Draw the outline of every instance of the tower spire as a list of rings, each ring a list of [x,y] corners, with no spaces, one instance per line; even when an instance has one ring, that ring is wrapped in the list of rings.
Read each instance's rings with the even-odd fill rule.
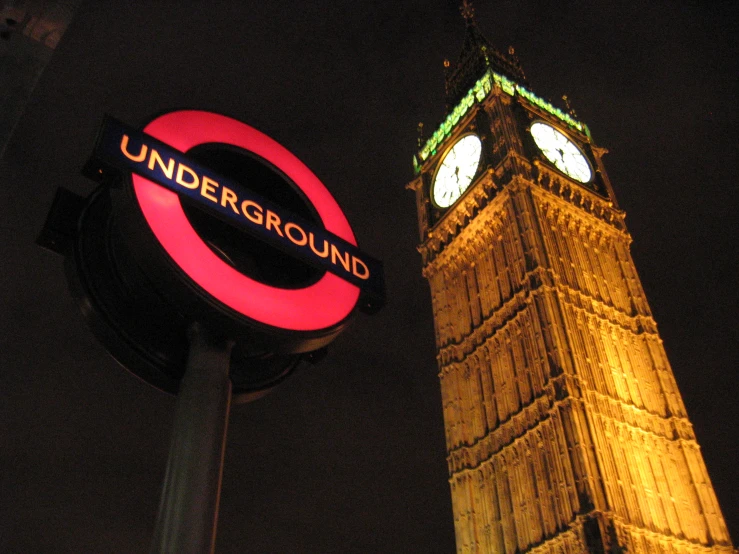
[[[484,37],[478,27],[475,10],[470,0],[462,0],[460,12],[465,21],[466,30],[464,42],[457,63],[448,68],[446,76],[446,86],[447,106],[450,110],[460,99],[466,95],[469,89],[485,72],[489,68],[519,83],[525,83],[525,77],[517,58],[513,55],[501,53]]]
[[[469,0],[463,0],[462,5],[460,8],[460,12],[465,20],[467,26],[476,26],[475,16],[475,12],[474,8],[472,4]]]

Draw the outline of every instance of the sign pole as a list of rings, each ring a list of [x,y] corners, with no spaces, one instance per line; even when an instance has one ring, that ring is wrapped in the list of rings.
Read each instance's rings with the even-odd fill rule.
[[[205,554],[214,552],[217,521],[227,429],[232,393],[232,386],[229,374],[232,343],[218,338],[196,322],[188,330],[189,348],[187,364],[179,389],[169,454],[152,546],[151,553]]]

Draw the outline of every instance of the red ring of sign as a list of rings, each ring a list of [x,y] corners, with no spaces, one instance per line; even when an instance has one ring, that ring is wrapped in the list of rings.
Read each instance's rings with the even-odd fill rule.
[[[299,289],[284,289],[270,286],[251,279],[226,263],[209,248],[193,228],[184,213],[178,195],[134,173],[133,183],[136,196],[145,218],[157,239],[177,265],[197,284],[209,294],[233,310],[261,323],[283,329],[302,331],[315,331],[336,325],[351,313],[359,299],[359,288],[328,271],[316,284]],[[258,155],[278,168],[299,187],[315,208],[327,230],[356,246],[356,241],[345,215],[324,185],[300,160],[277,142],[248,125],[225,116],[204,111],[185,110],[168,113],[155,119],[143,129],[146,133],[183,152],[203,143],[221,143],[233,145]]]

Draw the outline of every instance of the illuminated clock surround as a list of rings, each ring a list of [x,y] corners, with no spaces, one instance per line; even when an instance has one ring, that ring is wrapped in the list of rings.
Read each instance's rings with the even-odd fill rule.
[[[580,183],[589,183],[593,177],[593,172],[590,164],[586,157],[576,144],[569,139],[566,135],[553,126],[541,121],[535,121],[530,128],[530,132],[536,144],[546,158],[550,162],[559,170]]]
[[[432,198],[435,205],[440,208],[448,208],[456,202],[471,184],[477,172],[481,158],[482,146],[480,138],[474,134],[468,134],[458,139],[442,158],[433,180],[432,191]]]
[[[439,127],[426,142],[424,146],[413,159],[414,169],[415,174],[420,173],[422,164],[436,154],[436,149],[450,134],[458,123],[468,112],[475,103],[481,103],[486,100],[495,85],[499,86],[502,91],[510,96],[518,95],[557,118],[570,127],[590,137],[590,132],[587,125],[574,119],[570,114],[566,113],[545,101],[521,85],[512,81],[505,76],[488,69],[469,91],[467,95],[450,111],[446,118]]]

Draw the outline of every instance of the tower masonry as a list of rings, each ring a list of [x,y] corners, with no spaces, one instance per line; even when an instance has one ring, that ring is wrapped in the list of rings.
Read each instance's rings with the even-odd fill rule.
[[[470,6],[465,1],[466,36],[459,61],[447,70],[447,116],[414,157],[415,179],[407,186],[416,193],[423,271],[431,290],[457,548],[458,552],[522,553],[628,552],[632,554],[734,552],[704,462],[630,253],[630,238],[601,159],[606,150],[595,145],[588,129],[572,112],[561,111],[532,92],[513,50],[501,54],[480,34]]]

